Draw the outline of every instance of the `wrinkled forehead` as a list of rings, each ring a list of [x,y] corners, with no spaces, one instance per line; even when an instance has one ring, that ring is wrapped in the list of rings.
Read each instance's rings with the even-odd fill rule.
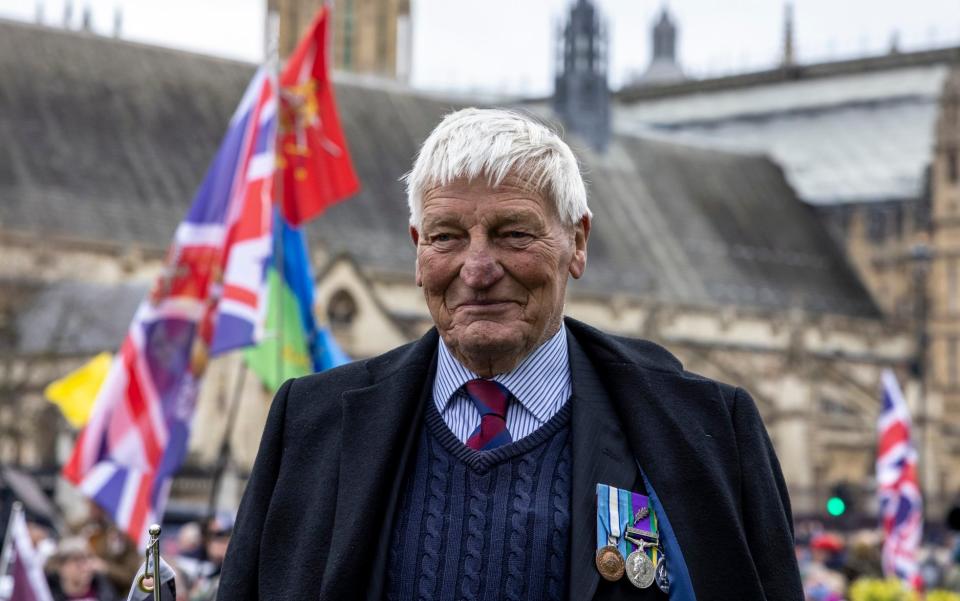
[[[450,178],[432,180],[424,187],[424,199],[428,198],[438,190],[444,189],[451,190],[470,190],[480,193],[484,192],[492,194],[506,192],[521,194],[550,200],[549,188],[539,175],[531,170],[512,170],[504,174],[492,174],[484,171],[474,175],[460,175]]]
[[[423,197],[423,219],[437,218],[441,214],[455,214],[459,211],[475,212],[480,204],[484,212],[488,214],[499,213],[505,218],[534,214],[546,219],[559,219],[559,214],[555,205],[544,190],[528,177],[510,174],[499,183],[492,182],[489,178],[481,177],[474,178],[460,177],[447,184],[436,184],[427,189]]]

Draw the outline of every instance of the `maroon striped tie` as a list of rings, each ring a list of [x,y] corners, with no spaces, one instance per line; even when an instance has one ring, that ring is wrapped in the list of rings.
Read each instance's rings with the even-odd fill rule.
[[[478,428],[471,434],[466,443],[469,448],[482,451],[491,450],[512,442],[512,437],[506,428],[505,417],[510,394],[504,386],[491,380],[475,379],[467,382],[464,386],[466,393],[475,406],[481,416],[481,422]]]

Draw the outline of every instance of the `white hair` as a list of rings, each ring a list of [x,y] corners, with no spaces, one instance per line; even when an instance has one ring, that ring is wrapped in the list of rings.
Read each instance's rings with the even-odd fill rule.
[[[402,178],[406,181],[411,226],[420,228],[424,195],[431,188],[448,185],[461,178],[470,181],[484,176],[491,187],[499,186],[508,176],[519,177],[553,202],[562,223],[572,225],[591,213],[587,205],[586,191],[576,158],[569,147],[556,132],[529,116],[511,110],[466,108],[446,115],[422,144],[412,170]]]

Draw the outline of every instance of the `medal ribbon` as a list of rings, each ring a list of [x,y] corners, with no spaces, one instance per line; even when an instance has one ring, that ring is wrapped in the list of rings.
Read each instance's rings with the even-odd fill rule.
[[[611,486],[597,483],[597,549],[607,545],[617,546],[624,558],[628,555],[629,550],[628,543],[623,535],[626,527],[632,520],[630,492]]]
[[[634,492],[629,493],[630,499],[630,521],[634,528],[644,530],[658,534],[656,519],[655,513],[650,505],[648,496]],[[646,552],[656,564],[658,558],[656,546],[647,546]],[[633,517],[643,508],[648,509],[648,515],[638,521],[634,521]],[[636,550],[639,546],[629,543],[630,552]]]
[[[626,527],[632,523],[631,500],[631,495],[630,491],[622,489],[615,489],[616,493],[618,517],[618,521],[621,525],[621,535],[625,533]],[[629,547],[630,545],[625,536],[621,536],[616,543],[622,555],[626,558],[629,554]]]

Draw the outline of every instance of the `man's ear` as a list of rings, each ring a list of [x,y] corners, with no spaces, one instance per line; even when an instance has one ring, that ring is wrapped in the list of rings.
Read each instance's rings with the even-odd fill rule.
[[[587,242],[589,237],[591,226],[591,219],[589,215],[584,215],[578,223],[574,227],[574,252],[570,262],[569,271],[570,275],[575,279],[579,279],[584,273],[587,259]]]
[[[411,238],[415,247],[415,249],[418,248],[420,235],[416,227],[411,225],[409,229]],[[422,281],[420,272],[419,255],[415,261],[415,282],[418,287],[422,287]]]

